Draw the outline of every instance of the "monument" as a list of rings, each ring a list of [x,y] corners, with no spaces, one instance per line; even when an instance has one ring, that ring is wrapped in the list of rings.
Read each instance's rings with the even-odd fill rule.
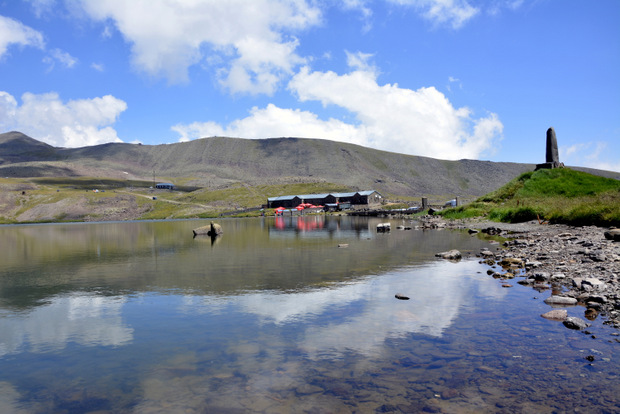
[[[559,168],[565,166],[559,162],[559,154],[556,135],[553,127],[551,127],[547,130],[546,137],[546,162],[542,164],[537,164],[536,170],[543,169],[548,169]]]

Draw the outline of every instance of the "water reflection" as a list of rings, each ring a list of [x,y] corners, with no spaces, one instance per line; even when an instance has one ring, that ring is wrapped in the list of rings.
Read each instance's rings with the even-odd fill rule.
[[[270,238],[296,238],[300,237],[309,238],[326,238],[330,239],[348,237],[352,236],[356,238],[367,238],[372,237],[369,221],[352,217],[330,217],[329,219],[325,216],[278,216],[268,225]]]
[[[452,263],[434,258],[436,252],[457,248],[467,255],[489,245],[475,236],[453,231],[393,231],[386,235],[373,232],[377,221],[305,217],[278,224],[275,219],[223,220],[224,236],[215,245],[193,238],[192,229],[206,223],[201,221],[0,227],[0,238],[9,242],[0,253],[0,412],[351,412],[437,412],[558,411],[568,397],[577,411],[617,411],[617,352],[610,341],[596,340],[538,316],[548,308],[541,300],[532,300],[532,291],[518,285],[506,290],[474,258]],[[584,362],[583,352],[596,354],[595,363]],[[397,292],[411,297],[407,302],[394,299]]]
[[[217,315],[225,309],[233,308],[240,312],[257,317],[260,325],[293,326],[301,335],[300,346],[310,356],[314,358],[320,355],[334,355],[352,351],[367,355],[380,354],[386,340],[405,337],[409,334],[416,333],[438,337],[452,324],[462,310],[471,305],[473,298],[501,299],[507,292],[487,277],[477,277],[480,266],[476,261],[459,263],[439,262],[419,268],[410,268],[370,277],[348,283],[335,284],[327,288],[285,293],[275,292],[258,292],[235,297],[221,298],[186,296],[180,311],[187,314],[199,312],[204,314]],[[397,301],[394,296],[396,292],[404,292],[411,296],[410,301]],[[346,315],[346,317],[334,317],[334,315]]]
[[[21,352],[48,352],[63,349],[70,342],[85,346],[116,346],[125,345],[131,342],[133,335],[133,329],[124,323],[121,316],[123,306],[126,302],[126,298],[120,297],[105,297],[92,294],[80,294],[76,293],[68,296],[51,298],[48,302],[27,312],[23,312],[14,316],[5,311],[0,314],[0,356]]]

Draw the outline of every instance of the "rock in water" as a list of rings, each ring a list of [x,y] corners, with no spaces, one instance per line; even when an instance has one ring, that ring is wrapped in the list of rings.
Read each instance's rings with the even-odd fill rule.
[[[565,321],[567,318],[567,311],[563,309],[557,309],[545,313],[541,315],[543,318],[553,320],[561,321]]]
[[[194,229],[193,232],[194,236],[203,235],[207,235],[213,237],[215,237],[222,234],[224,232],[223,231],[220,225],[216,223],[212,222],[208,225],[204,226]]]
[[[440,257],[444,259],[453,260],[458,260],[462,258],[462,255],[460,251],[456,250],[450,250],[450,251],[438,253],[434,256],[439,257]]]
[[[544,300],[544,302],[549,305],[567,306],[571,306],[576,305],[578,301],[574,298],[554,295]]]
[[[566,327],[570,329],[581,330],[585,329],[591,325],[587,323],[581,319],[577,317],[568,317],[563,323]]]
[[[396,298],[400,300],[409,300],[410,298],[402,294],[398,293],[395,295],[395,299]]]

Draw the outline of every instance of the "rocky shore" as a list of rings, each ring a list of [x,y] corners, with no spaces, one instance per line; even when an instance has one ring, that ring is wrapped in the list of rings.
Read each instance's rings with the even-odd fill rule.
[[[433,218],[422,220],[423,226],[469,229],[471,233],[482,232],[507,238],[498,248],[484,250],[479,253],[480,259],[489,265],[489,276],[507,280],[505,286],[510,287],[509,280],[514,279],[520,284],[529,286],[539,291],[548,291],[549,295],[545,302],[551,306],[550,311],[541,316],[562,321],[567,328],[583,330],[587,330],[590,321],[600,317],[604,323],[620,329],[620,241],[614,241],[614,232],[609,229],[594,226],[576,227],[561,225],[540,224],[536,221],[516,224],[496,223],[477,221],[463,221],[447,222]],[[584,306],[583,318],[567,317],[567,312],[562,309],[568,306]]]

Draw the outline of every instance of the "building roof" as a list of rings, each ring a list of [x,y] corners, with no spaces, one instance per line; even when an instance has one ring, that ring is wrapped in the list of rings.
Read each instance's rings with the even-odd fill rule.
[[[270,197],[269,196],[268,201],[278,201],[291,200],[295,198],[296,197],[300,197],[296,195],[285,195],[287,196]]]
[[[352,197],[356,194],[365,195],[367,196],[375,193],[379,194],[374,190],[367,190],[365,191],[352,192],[342,193],[334,193],[312,194],[293,195],[289,195],[274,197],[269,197],[268,200],[270,202],[279,201],[292,200],[296,197],[303,200],[306,199],[317,199],[325,198],[331,195],[332,196],[337,198],[344,197]]]
[[[309,194],[299,195],[297,196],[301,199],[308,199],[325,198],[332,194],[326,193],[322,194]]]

